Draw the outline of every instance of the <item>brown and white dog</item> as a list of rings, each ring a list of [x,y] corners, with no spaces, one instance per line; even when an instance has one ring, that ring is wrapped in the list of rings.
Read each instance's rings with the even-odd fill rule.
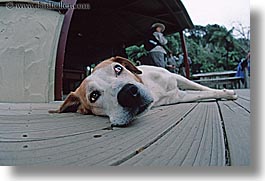
[[[82,114],[91,114],[105,116],[109,116],[112,126],[125,126],[127,125],[138,116],[149,110],[150,107],[177,103],[196,101],[206,99],[220,99],[222,98],[230,100],[237,99],[237,96],[233,90],[219,90],[206,87],[191,81],[182,76],[172,73],[162,68],[144,65],[136,67],[127,59],[120,57],[114,57],[104,61],[96,66],[91,75],[86,78],[76,90],[75,92],[71,92],[58,110],[49,112],[63,113],[66,112],[78,112]]]

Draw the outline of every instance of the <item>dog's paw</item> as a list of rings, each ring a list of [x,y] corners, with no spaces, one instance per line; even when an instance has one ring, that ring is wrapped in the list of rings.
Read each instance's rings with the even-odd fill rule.
[[[233,90],[231,90],[223,89],[223,91],[225,94],[225,98],[229,100],[236,100],[238,97],[235,91]]]
[[[59,113],[59,110],[49,110],[48,113],[52,114]]]

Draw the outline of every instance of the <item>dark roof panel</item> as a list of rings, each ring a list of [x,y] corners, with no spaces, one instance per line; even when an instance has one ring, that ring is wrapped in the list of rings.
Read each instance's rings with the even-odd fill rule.
[[[81,0],[77,3],[89,3],[92,9],[88,10],[75,10],[73,15],[68,42],[67,53],[70,54],[79,54],[77,55],[88,54],[85,56],[91,56],[97,52],[101,52],[100,56],[104,54],[103,50],[119,46],[124,43],[128,46],[135,44],[140,44],[145,39],[146,33],[150,28],[153,23],[158,22],[164,23],[166,26],[165,34],[170,34],[181,31],[187,28],[193,28],[193,24],[185,8],[180,0]],[[84,45],[86,49],[82,49]],[[100,57],[96,55],[92,57]],[[83,36],[77,36],[78,34]]]

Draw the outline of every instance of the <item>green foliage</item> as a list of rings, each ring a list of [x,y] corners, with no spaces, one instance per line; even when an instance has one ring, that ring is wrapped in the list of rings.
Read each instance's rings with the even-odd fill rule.
[[[141,58],[143,56],[147,56],[147,52],[144,47],[144,45],[139,46],[135,45],[134,45],[132,46],[131,46],[127,48],[126,49],[126,54],[127,54],[129,59],[134,61],[135,62]]]
[[[241,38],[237,40],[233,35],[233,30],[235,29],[228,30],[224,27],[217,25],[208,25],[204,27],[202,26],[197,26],[192,30],[186,30],[188,51],[189,55],[193,61],[192,73],[199,72],[206,72],[228,70],[234,70],[241,59],[245,57],[250,50],[249,44],[249,40]],[[194,52],[194,49],[199,50]]]
[[[227,70],[235,70],[238,63],[241,59],[246,57],[246,55],[250,50],[249,44],[251,40],[243,38],[234,38],[233,33],[234,29],[228,30],[225,27],[217,25],[208,25],[206,26],[195,26],[194,29],[185,31],[188,54],[192,61],[191,70],[192,73],[205,72],[211,72]],[[147,51],[145,50],[143,45],[139,46],[134,45],[126,49],[129,59],[136,61],[147,55]],[[175,54],[182,51],[179,33],[175,33],[166,37],[168,41],[167,47]]]
[[[168,41],[168,44],[167,45],[170,50],[174,53],[182,52],[181,51],[181,42],[179,33],[177,33],[166,37]]]

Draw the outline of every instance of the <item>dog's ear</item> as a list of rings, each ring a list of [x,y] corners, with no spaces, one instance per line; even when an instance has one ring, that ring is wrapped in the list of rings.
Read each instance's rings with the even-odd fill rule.
[[[127,69],[133,73],[138,74],[142,74],[142,71],[140,70],[127,59],[119,56],[115,56],[117,57],[114,57],[113,61],[116,62],[120,63],[122,65]]]
[[[64,102],[60,107],[59,109],[54,111],[55,110],[50,110],[49,113],[60,113],[73,112],[77,112],[78,109],[81,104],[80,98],[74,93],[76,92],[71,92],[67,97]]]

